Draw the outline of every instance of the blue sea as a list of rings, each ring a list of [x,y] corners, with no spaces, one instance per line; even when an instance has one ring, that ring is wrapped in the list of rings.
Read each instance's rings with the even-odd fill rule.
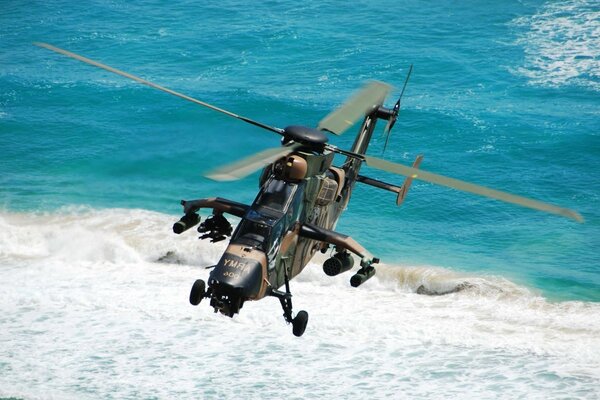
[[[599,399],[600,388],[600,2],[592,0],[538,1],[308,1],[133,2],[100,0],[87,2],[7,0],[0,7],[0,398],[31,399],[418,398]],[[408,165],[421,153],[425,170],[571,208],[583,214],[585,224],[415,180],[404,204],[397,208],[393,194],[359,184],[336,229],[358,241],[382,261],[377,276],[357,290],[349,286],[349,274],[331,278],[323,274],[318,256],[292,284],[295,310],[305,309],[311,315],[305,335],[296,339],[286,325],[276,298],[248,304],[233,320],[213,313],[208,306],[190,307],[187,298],[194,279],[205,277],[226,246],[199,241],[193,232],[174,236],[170,226],[182,215],[179,200],[218,196],[249,204],[257,193],[258,172],[238,182],[217,183],[202,176],[205,172],[279,143],[278,135],[33,45],[35,41],[48,42],[271,126],[314,125],[369,80],[383,81],[395,86],[385,105],[391,107],[397,99],[411,64],[415,65],[402,100],[402,109],[384,154],[383,124],[377,129],[368,154]],[[362,174],[398,185],[404,178],[365,167]],[[358,125],[330,142],[349,150]],[[419,286],[442,293],[462,284],[468,289],[440,297],[417,294]]]

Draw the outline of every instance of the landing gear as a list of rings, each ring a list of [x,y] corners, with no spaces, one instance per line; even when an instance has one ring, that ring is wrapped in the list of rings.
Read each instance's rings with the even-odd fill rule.
[[[293,334],[298,337],[302,336],[306,328],[308,320],[308,313],[303,310],[299,312],[298,313],[294,319],[292,320]]]
[[[296,317],[292,318],[292,305],[291,298],[292,296],[288,289],[285,293],[278,290],[272,290],[271,295],[278,298],[280,300],[284,313],[283,315],[285,320],[288,324],[292,323],[293,334],[298,337],[302,336],[305,331],[307,325],[308,319],[308,314],[306,311],[302,310],[297,313]]]
[[[232,317],[239,312],[245,300],[242,296],[240,290],[218,282],[213,279],[209,280],[209,286],[207,290],[206,284],[203,280],[199,279],[194,282],[190,292],[189,300],[192,305],[196,306],[206,297],[210,299],[210,305],[214,308],[215,312],[220,312],[225,315]],[[293,334],[298,337],[302,336],[306,329],[308,321],[308,314],[305,310],[300,311],[293,317],[291,296],[288,279],[286,275],[285,284],[285,292],[274,289],[270,290],[269,295],[279,299],[283,309],[285,322],[292,325]]]
[[[206,286],[204,281],[200,279],[199,279],[195,281],[193,285],[190,293],[189,300],[192,305],[197,306],[205,296],[206,294],[205,286]]]
[[[298,337],[302,336],[306,328],[308,320],[308,314],[306,311],[302,310],[297,313],[296,317],[292,318],[292,296],[289,285],[289,280],[286,272],[285,279],[285,283],[286,293],[278,290],[272,289],[270,295],[278,298],[282,306],[284,313],[283,315],[285,320],[288,324],[292,323],[293,334]]]

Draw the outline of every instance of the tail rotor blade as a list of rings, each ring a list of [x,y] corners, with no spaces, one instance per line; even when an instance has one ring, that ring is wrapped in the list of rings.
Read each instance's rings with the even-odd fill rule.
[[[409,167],[377,158],[368,156],[364,156],[367,165],[382,170],[444,186],[463,191],[518,205],[558,215],[569,218],[581,223],[584,222],[583,217],[576,211],[520,196],[478,185],[452,178]]]
[[[218,168],[204,175],[208,178],[217,181],[232,181],[241,179],[261,168],[292,152],[302,145],[295,143],[292,145],[267,149],[257,153],[251,156],[230,164]]]
[[[409,70],[405,79],[401,93],[398,99],[393,108],[393,115],[389,118],[384,130],[385,142],[383,150],[384,154],[388,144],[388,143],[391,130],[395,124],[400,111],[401,105],[401,101],[405,90],[413,69],[413,64],[411,64]]]
[[[353,125],[358,119],[362,118],[372,110],[381,105],[392,87],[382,82],[375,81],[370,83],[353,96],[340,107],[323,118],[318,125],[318,129],[328,131],[340,135]]]
[[[394,125],[396,120],[396,116],[392,116],[388,121],[385,127],[384,131],[385,141],[383,149],[383,153],[385,153],[389,140],[391,129],[392,129]]]
[[[52,51],[80,61],[116,74],[153,88],[170,94],[229,116],[273,132],[283,135],[284,130],[280,128],[270,126],[236,114],[229,111],[167,88],[146,80],[134,75],[109,66],[96,61],[68,51],[43,42],[34,42],[33,44],[39,47],[45,48]]]

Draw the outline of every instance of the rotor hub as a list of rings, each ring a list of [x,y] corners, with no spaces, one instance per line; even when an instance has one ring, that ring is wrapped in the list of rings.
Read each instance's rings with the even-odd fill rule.
[[[323,131],[304,126],[293,125],[284,128],[283,136],[284,143],[291,141],[315,148],[323,148],[328,141],[328,137]]]

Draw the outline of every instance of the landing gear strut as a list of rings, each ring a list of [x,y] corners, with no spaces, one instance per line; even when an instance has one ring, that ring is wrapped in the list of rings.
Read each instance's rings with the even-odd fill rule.
[[[292,324],[293,334],[298,337],[302,336],[305,331],[308,321],[308,314],[306,311],[302,310],[297,313],[296,317],[292,317],[292,295],[290,291],[288,275],[286,270],[285,279],[285,284],[286,292],[282,292],[274,289],[271,290],[271,296],[277,297],[280,301],[284,312],[283,316],[286,322]]]

